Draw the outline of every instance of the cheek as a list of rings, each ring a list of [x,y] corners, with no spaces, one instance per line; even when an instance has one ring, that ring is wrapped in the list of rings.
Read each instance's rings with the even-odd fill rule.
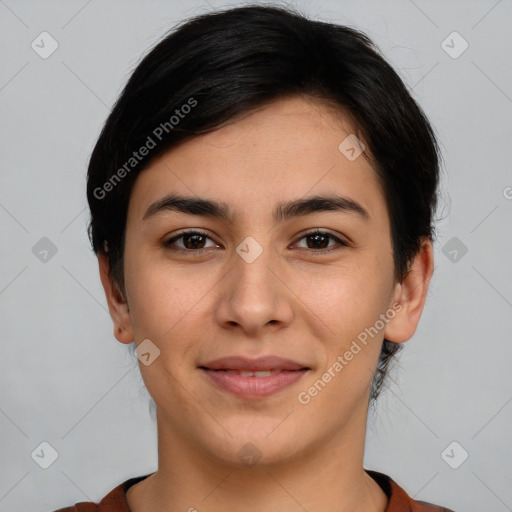
[[[220,278],[221,274],[205,267],[200,273],[197,266],[191,265],[185,265],[181,267],[172,264],[164,257],[152,255],[141,253],[132,252],[130,257],[125,259],[126,288],[130,309],[133,328],[137,339],[150,338],[163,345],[165,341],[173,337],[178,332],[188,329],[192,331],[202,325],[198,317],[204,304],[208,302],[208,294],[212,292],[214,285]]]
[[[182,297],[178,294],[179,284],[163,271],[160,265],[154,264],[149,257],[145,257],[143,252],[134,251],[127,243],[125,260],[126,288],[133,328],[136,335],[153,339],[159,338],[161,334],[173,326],[173,318],[179,314],[183,304]]]
[[[373,324],[379,316],[385,310],[390,289],[390,281],[387,277],[391,269],[385,269],[377,265],[375,258],[368,258],[369,262],[366,265],[361,257],[358,264],[348,262],[343,265],[333,265],[316,269],[310,268],[299,273],[295,277],[290,273],[288,281],[299,299],[298,304],[302,303],[307,315],[320,319],[330,338],[345,339],[349,336],[357,335],[361,329]]]
[[[303,295],[305,315],[316,325],[316,334],[319,342],[318,353],[323,352],[317,378],[326,383],[321,399],[316,402],[321,409],[325,403],[338,404],[334,406],[340,410],[351,409],[367,390],[373,378],[381,350],[384,331],[381,326],[380,315],[387,310],[388,280],[376,272],[360,273],[351,273],[347,271],[337,273],[322,281],[316,280],[317,286],[304,288]]]

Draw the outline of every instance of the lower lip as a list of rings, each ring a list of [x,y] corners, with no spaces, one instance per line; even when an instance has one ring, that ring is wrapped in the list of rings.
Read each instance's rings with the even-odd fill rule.
[[[247,377],[222,371],[208,370],[201,368],[199,369],[219,387],[243,398],[256,398],[269,396],[299,381],[308,370],[299,370],[295,371],[283,370],[276,374],[264,377],[251,376]]]

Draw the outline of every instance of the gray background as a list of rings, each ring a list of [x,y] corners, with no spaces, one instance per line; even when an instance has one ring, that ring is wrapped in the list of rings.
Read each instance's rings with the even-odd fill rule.
[[[1,337],[0,348],[0,511],[49,511],[81,501],[97,501],[123,480],[156,470],[156,433],[138,369],[132,362],[126,346],[115,341],[97,269],[86,235],[85,175],[88,158],[108,112],[138,60],[173,24],[191,15],[235,4],[200,0],[184,4],[174,1],[26,1],[0,0],[0,37],[2,61],[0,71],[1,140],[0,209],[1,249],[0,292]],[[415,336],[407,343],[387,389],[368,422],[365,467],[389,474],[416,499],[442,504],[459,512],[512,510],[512,415],[511,340],[512,297],[511,252],[512,176],[510,164],[512,97],[512,1],[316,1],[292,3],[312,17],[359,27],[374,39],[411,89],[438,132],[445,160],[435,256],[436,268],[422,320]],[[30,456],[43,440],[51,444],[60,456],[48,469],[42,469]],[[30,45],[46,30],[60,45],[53,54],[44,60]],[[462,48],[462,39],[445,39],[455,30],[470,44],[465,52],[453,59]],[[58,250],[43,257],[44,236],[50,240]],[[442,452],[455,440],[458,444],[448,459]],[[464,449],[470,455],[456,470],[446,463],[459,464]]]

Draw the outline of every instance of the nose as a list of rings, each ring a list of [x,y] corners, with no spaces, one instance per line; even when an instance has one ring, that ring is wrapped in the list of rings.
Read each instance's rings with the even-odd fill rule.
[[[248,336],[260,336],[272,325],[274,330],[288,325],[293,321],[294,311],[293,302],[296,297],[289,286],[291,279],[290,269],[280,260],[270,246],[259,243],[248,237],[247,242],[240,244],[233,258],[232,266],[221,282],[216,311],[216,317],[218,324],[224,328],[237,328],[241,330]]]

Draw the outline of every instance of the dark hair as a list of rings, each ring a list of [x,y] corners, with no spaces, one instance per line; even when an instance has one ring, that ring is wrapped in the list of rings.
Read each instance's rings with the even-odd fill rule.
[[[183,141],[211,131],[272,101],[292,95],[305,95],[330,104],[352,116],[359,136],[368,149],[363,155],[370,160],[383,188],[390,217],[395,276],[398,283],[406,276],[410,262],[419,251],[423,237],[433,240],[434,230],[432,218],[437,205],[436,193],[439,177],[440,151],[432,128],[422,110],[411,96],[400,78],[365,34],[346,26],[311,20],[302,14],[277,6],[250,5],[196,16],[170,31],[137,65],[105,123],[91,156],[88,169],[87,195],[91,216],[88,232],[94,252],[107,251],[112,279],[124,295],[123,257],[127,211],[132,188],[137,176],[154,158]],[[370,402],[379,395],[390,361],[403,345],[384,340],[371,389]]]

